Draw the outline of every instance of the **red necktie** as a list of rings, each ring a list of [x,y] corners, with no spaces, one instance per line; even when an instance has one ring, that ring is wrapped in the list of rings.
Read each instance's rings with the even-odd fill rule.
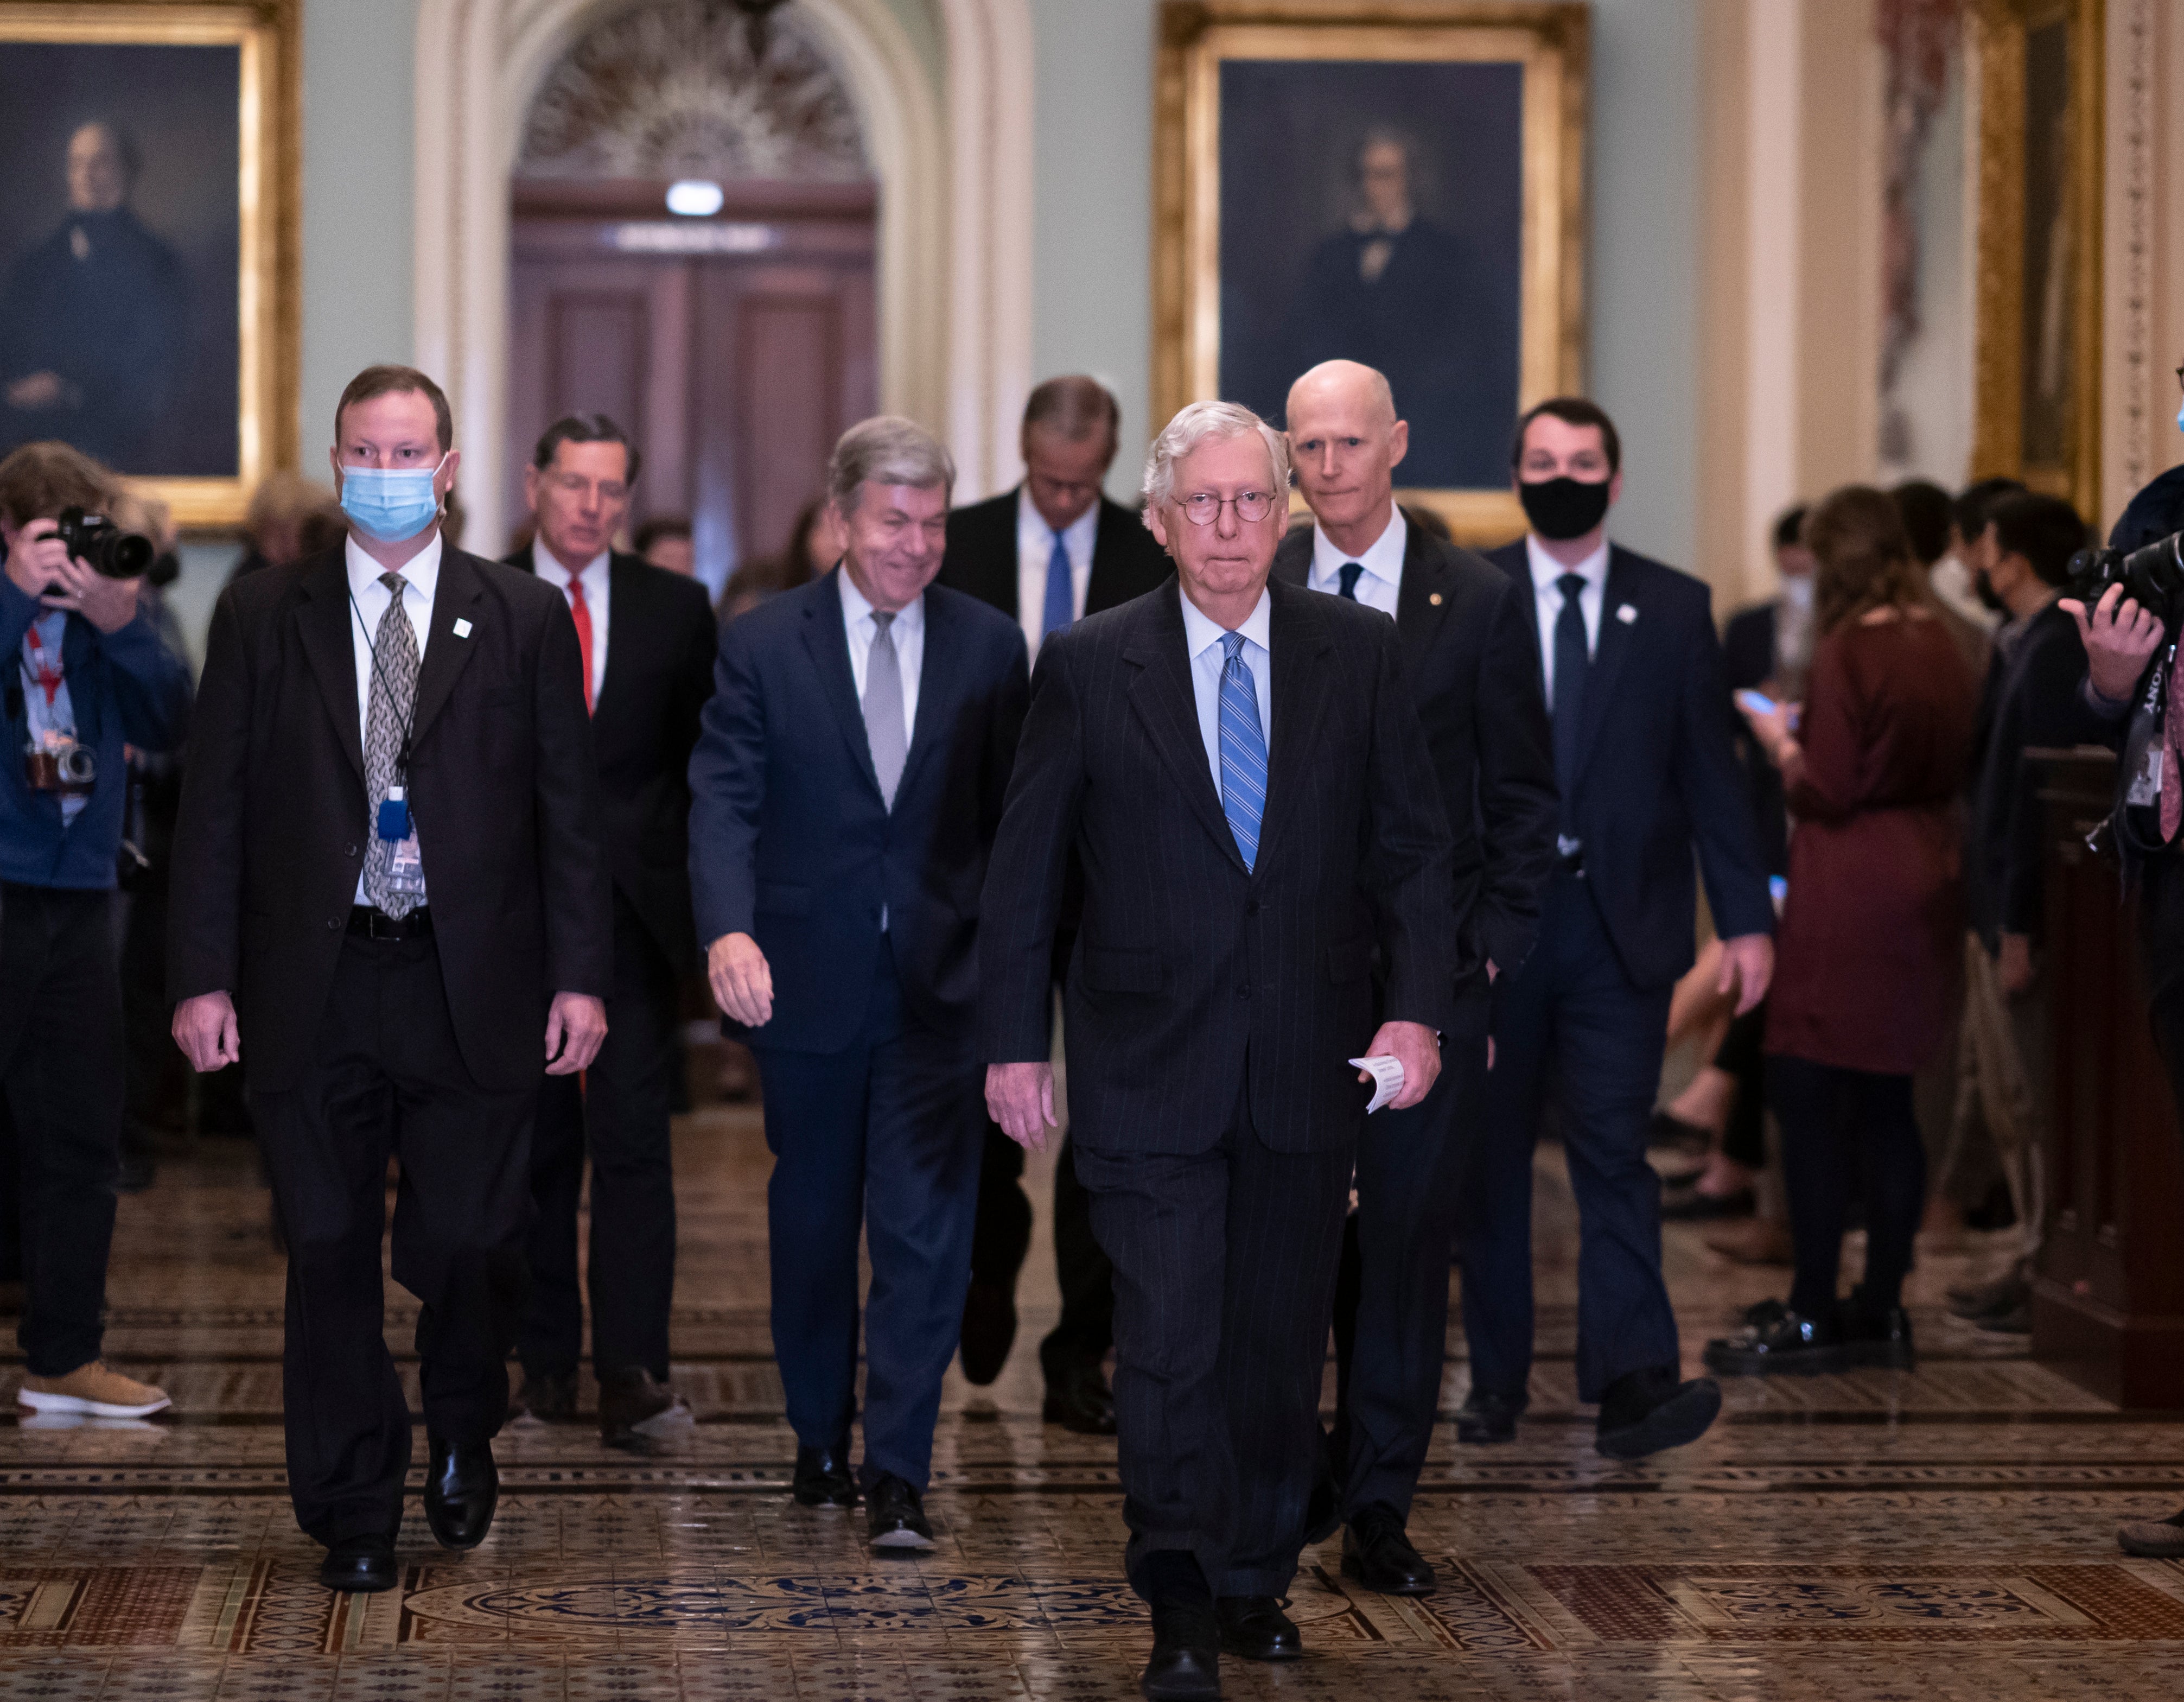
[[[568,588],[572,617],[579,639],[584,697],[588,714],[593,708],[593,628],[580,572],[571,575]]]

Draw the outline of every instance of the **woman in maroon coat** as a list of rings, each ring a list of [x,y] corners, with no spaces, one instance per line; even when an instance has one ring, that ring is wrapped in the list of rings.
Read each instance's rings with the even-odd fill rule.
[[[1915,564],[1892,500],[1878,489],[1850,486],[1834,494],[1808,516],[1803,538],[1818,558],[1815,649],[1802,711],[1747,712],[1757,739],[1781,771],[1794,827],[1766,1043],[1768,1097],[1780,1125],[1797,1264],[1788,1305],[1761,1309],[1746,1335],[1711,1343],[1707,1362],[1718,1371],[1824,1370],[1854,1364],[1910,1364],[1913,1342],[1900,1297],[1924,1203],[1925,1158],[1913,1108],[1913,1076],[1944,1041],[1953,974],[1961,955],[1958,801],[1965,783],[1975,711],[1975,684]],[[1836,1297],[1841,1247],[1852,1184],[1862,1177],[1869,1235],[1864,1281],[1846,1301]]]

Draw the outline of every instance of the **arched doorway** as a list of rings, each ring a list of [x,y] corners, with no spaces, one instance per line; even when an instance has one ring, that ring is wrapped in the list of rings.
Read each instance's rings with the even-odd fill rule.
[[[503,512],[519,518],[524,449],[552,420],[571,411],[606,411],[636,435],[647,457],[633,518],[671,512],[693,517],[700,570],[716,589],[736,564],[781,546],[841,429],[876,408],[874,285],[877,194],[855,109],[825,52],[793,12],[755,33],[737,13],[695,0],[648,0],[606,18],[575,41],[541,81],[525,116],[511,197],[507,444]]]

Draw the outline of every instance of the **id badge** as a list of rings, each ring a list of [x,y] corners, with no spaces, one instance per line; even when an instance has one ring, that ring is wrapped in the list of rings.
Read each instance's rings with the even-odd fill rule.
[[[424,895],[425,885],[419,840],[413,828],[407,835],[390,846],[387,884],[392,893],[419,898]]]
[[[392,844],[412,839],[410,810],[406,799],[406,789],[399,785],[391,786],[378,809],[376,826],[377,837]]]
[[[2126,804],[2131,806],[2152,807],[2159,804],[2166,755],[2165,743],[2158,740],[2149,742],[2139,770],[2131,781],[2126,795]]]

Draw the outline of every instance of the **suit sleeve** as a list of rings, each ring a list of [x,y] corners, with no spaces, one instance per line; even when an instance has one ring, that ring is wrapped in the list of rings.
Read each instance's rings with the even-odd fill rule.
[[[545,612],[536,675],[533,719],[536,730],[535,797],[540,879],[546,915],[548,991],[607,996],[613,981],[612,904],[610,868],[603,845],[597,765],[583,695],[581,650],[567,604],[557,596]]]
[[[721,632],[712,691],[701,712],[699,734],[690,759],[689,874],[700,951],[728,934],[754,932],[755,909],[755,857],[760,818],[765,803],[767,757],[765,703],[746,623],[732,622]]]
[[[243,835],[252,688],[248,656],[232,588],[220,597],[211,621],[171,854],[167,992],[174,1002],[213,991],[237,991],[242,881],[244,878]]]
[[[979,935],[982,1053],[989,1063],[1039,1062],[1049,1058],[1053,937],[1059,924],[1068,853],[1076,837],[1086,781],[1079,706],[1067,664],[1068,639],[1060,634],[1043,645],[1030,689],[1030,704],[1014,761],[982,898]]]
[[[1692,642],[1682,678],[1681,728],[1676,780],[1696,842],[1699,863],[1717,932],[1723,939],[1774,932],[1774,918],[1748,783],[1737,759],[1732,732],[1723,708],[1730,695],[1722,649],[1708,610],[1702,605],[1692,624]]]
[[[688,600],[690,606],[685,622],[682,655],[669,698],[669,747],[685,767],[700,734],[703,710],[712,692],[720,629],[703,594]]]
[[[2072,626],[2055,632],[2031,658],[2016,689],[2021,695],[2022,716],[2005,836],[2000,928],[2004,932],[2035,936],[2041,935],[2045,899],[2044,834],[2036,773],[2023,756],[2026,750],[2061,748],[2105,741],[2106,728],[2087,706],[2079,688],[2087,669],[2082,643]]]
[[[173,750],[187,735],[192,689],[187,664],[166,645],[152,620],[142,611],[114,633],[100,635],[100,645],[112,667],[112,679],[125,740],[140,749],[155,753]]]
[[[992,703],[989,734],[980,786],[980,841],[990,851],[998,834],[1029,706],[1029,672],[1027,655],[1013,630],[1004,636],[1002,677]]]
[[[1554,867],[1560,804],[1554,769],[1552,734],[1531,626],[1533,610],[1513,589],[1501,598],[1493,615],[1480,669],[1474,716],[1479,743],[1479,812],[1483,823],[1485,879],[1480,905],[1480,936],[1487,956],[1501,971],[1514,970],[1526,960],[1535,941],[1544,890]]]
[[[1461,962],[1462,941],[1472,932],[1470,915],[1459,915],[1451,896],[1454,889],[1454,846],[1449,821],[1413,700],[1401,677],[1399,641],[1392,622],[1378,623],[1373,719],[1366,791],[1369,819],[1366,875],[1376,912],[1385,979],[1384,1020],[1417,1022],[1441,1033],[1456,1030],[1455,980],[1477,967]]]

